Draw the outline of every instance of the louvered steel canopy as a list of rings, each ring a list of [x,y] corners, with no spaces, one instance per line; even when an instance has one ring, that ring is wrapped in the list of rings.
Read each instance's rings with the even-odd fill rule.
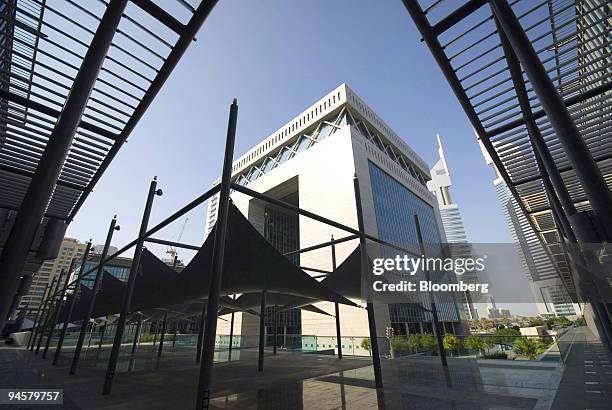
[[[560,277],[571,294],[575,289],[562,244],[562,238],[551,208],[527,129],[525,116],[520,106],[516,88],[511,76],[510,67],[492,10],[487,0],[457,1],[422,1],[404,3],[457,96],[502,176],[555,264]],[[612,141],[610,134],[612,127],[612,59],[610,55],[610,46],[612,19],[612,4],[605,0],[515,0],[509,2],[559,94],[562,98],[605,180],[608,187],[612,187]],[[519,66],[521,80],[524,84],[532,114],[575,205],[578,211],[591,209],[585,193],[568,158],[527,77]]]
[[[4,244],[11,220],[6,211],[19,211],[22,201],[83,60],[108,4],[108,0],[0,0],[0,210],[8,222],[0,225],[0,248]],[[50,200],[39,232],[43,230],[49,218],[71,221],[153,100],[192,41],[216,2],[212,0],[130,0],[126,7],[97,79]]]

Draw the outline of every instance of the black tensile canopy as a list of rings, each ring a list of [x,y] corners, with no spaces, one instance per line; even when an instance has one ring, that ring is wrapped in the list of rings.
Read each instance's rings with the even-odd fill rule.
[[[117,296],[125,293],[126,287],[125,283],[106,271],[103,271],[103,275],[100,283],[98,292],[91,317],[94,318],[116,313],[120,310],[121,299],[119,299],[119,308],[117,308]],[[87,314],[91,298],[93,294],[93,290],[80,283],[76,291],[71,294],[62,305],[62,309],[58,319],[58,323],[62,323],[65,321],[72,298],[76,297],[76,301],[70,320],[73,321],[88,319]]]
[[[221,295],[248,293],[260,293],[265,289],[271,298],[273,294],[281,294],[353,305],[351,301],[323,285],[300,269],[275,249],[247,220],[232,203],[229,208],[227,240],[225,251],[225,260],[221,288]],[[189,264],[164,288],[149,296],[147,304],[141,308],[167,306],[205,297],[209,294],[210,273],[215,229],[213,229],[203,245]]]
[[[232,203],[229,209],[229,218],[221,294],[225,296],[232,294],[255,293],[259,295],[265,289],[271,298],[277,295],[290,296],[307,300],[311,302],[316,301],[328,301],[355,306],[353,302],[311,277],[278,252],[247,220]],[[193,259],[179,274],[146,249],[143,251],[134,290],[130,312],[142,312],[145,316],[160,317],[166,309],[176,316],[198,314],[202,311],[202,304],[209,294],[210,275],[215,229],[211,233]],[[126,288],[124,283],[105,272],[102,283],[103,291],[97,295],[93,318],[120,312]],[[82,292],[70,320],[82,320],[86,313],[87,304],[91,297],[91,290],[81,286]],[[221,297],[221,307],[237,310],[242,310],[230,297]],[[313,309],[319,313],[325,313],[317,308]]]
[[[330,274],[320,282],[320,284],[340,295],[346,298],[357,299],[361,299],[361,261],[360,248],[358,245],[345,260]],[[291,294],[284,294],[272,293],[266,296],[266,304],[287,308],[300,308],[311,311],[310,306],[316,309],[318,313],[326,313],[310,304],[322,301],[324,300],[320,299],[298,296]],[[259,307],[261,298],[260,293],[244,293],[235,301],[238,306],[242,310]]]

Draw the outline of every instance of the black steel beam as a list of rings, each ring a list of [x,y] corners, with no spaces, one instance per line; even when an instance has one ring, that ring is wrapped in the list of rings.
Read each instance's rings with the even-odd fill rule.
[[[258,358],[258,372],[263,372],[264,362],[265,335],[266,298],[267,291],[265,289],[261,292],[260,315],[259,325],[259,329]]]
[[[177,34],[182,36],[185,29],[185,25],[184,25],[170,14],[150,0],[131,0],[132,2],[144,11],[169,28]],[[207,0],[202,0],[205,2]]]
[[[204,351],[203,359],[200,364],[200,370],[197,390],[196,409],[207,409],[209,406],[215,343],[219,301],[223,271],[225,247],[226,243],[231,184],[232,165],[234,150],[238,109],[237,101],[235,98],[230,108],[223,167],[218,205],[218,216],[215,229],[214,244],[212,259],[209,297],[207,303],[204,302],[206,318],[203,346]]]
[[[157,357],[161,358],[163,350],[164,341],[167,328],[167,321],[168,313],[167,309],[164,313],[164,317],[163,317],[160,341]]]
[[[76,371],[80,359],[80,355],[89,323],[89,321],[92,317],[98,292],[103,275],[104,269],[104,263],[99,263],[92,288],[91,300],[90,298],[87,312],[81,323],[80,331],[70,368],[69,375],[74,375]],[[100,257],[101,261],[105,259],[111,244],[114,232],[119,228],[116,224],[116,216],[114,216],[110,223],[102,253]],[[75,295],[79,288],[75,287]]]
[[[57,366],[59,359],[67,329],[73,313],[76,302],[78,289],[79,291],[80,280],[77,280],[75,284],[74,290],[72,295],[71,302],[68,308],[59,339],[55,350],[54,357],[52,364]],[[86,247],[85,252],[84,252],[79,272],[83,272],[86,263],[91,249],[92,243],[91,238]],[[68,277],[66,282],[68,286]]]
[[[66,272],[66,276],[64,280],[64,284],[61,292],[60,292],[57,304],[57,307],[51,323],[51,330],[47,339],[43,353],[41,358],[46,358],[50,345],[52,337],[56,327],[60,312],[62,308],[68,285],[70,275],[74,267],[75,261],[76,263],[76,258],[72,258],[68,271]]]
[[[123,337],[128,315],[130,311],[132,297],[136,281],[140,267],[140,260],[144,246],[144,237],[146,233],[153,204],[154,199],[156,195],[162,196],[162,191],[157,189],[157,180],[155,176],[150,185],[139,232],[139,239],[136,244],[126,288],[122,304],[122,308],[118,319],[113,344],[110,355],[105,379],[102,394],[106,395],[110,394],[114,377]]]
[[[487,0],[470,0],[464,4],[456,9],[433,26],[432,30],[435,35],[438,36],[455,25],[456,24],[476,11],[481,7],[489,1]]]
[[[202,247],[198,246],[192,245],[176,242],[160,239],[154,238],[145,238],[145,242],[155,243],[158,244],[170,246],[172,247],[188,249],[198,251]]]
[[[4,327],[9,307],[17,285],[17,280],[25,265],[30,248],[43,215],[48,204],[62,169],[81,119],[125,8],[128,0],[110,0],[80,67],[59,117],[52,132],[23,200],[21,209],[17,216],[0,257],[0,330]]]
[[[277,355],[277,348],[278,328],[278,318],[277,305],[273,306],[273,355]]]
[[[102,327],[102,332],[101,330],[100,338],[98,344],[98,352],[99,352],[102,346],[105,334],[108,324],[109,323],[105,323]]]
[[[370,337],[370,342],[375,382],[376,389],[383,389],[383,383],[379,349],[374,308],[372,301],[367,301],[366,308],[367,312]],[[369,264],[366,246],[366,238],[365,229],[359,183],[357,176],[355,174],[354,181],[354,191],[358,224],[359,229],[360,243],[361,269],[361,275],[367,275],[366,268]]]
[[[339,303],[335,301],[334,305],[335,309],[335,318],[336,332],[338,351],[338,359],[342,359],[342,346],[341,335],[340,318]],[[332,271],[336,271],[337,265],[336,257],[335,242],[332,234],[331,240],[332,244],[331,245],[332,269]]]
[[[234,324],[234,319],[235,319],[234,315],[234,311],[232,311],[231,315],[230,326],[229,345],[228,350],[229,348],[228,355],[228,361],[231,361],[231,358],[233,346],[233,342]]]
[[[108,167],[139,121],[155,98],[183,55],[214,7],[218,0],[203,0],[184,29],[182,35],[170,52],[161,68],[145,94],[108,153],[100,165],[96,173],[92,178],[85,192],[79,199],[72,211],[69,219],[73,219],[87,197]]]
[[[325,270],[316,268],[306,267],[300,265],[296,265],[298,268],[306,271],[310,271],[320,273],[327,275],[331,274],[333,272]]]
[[[336,240],[332,239],[331,241],[322,243],[308,247],[299,249],[294,251],[283,253],[284,256],[288,256],[307,252],[320,249],[329,246],[360,238],[357,234],[353,234]]]
[[[62,282],[62,277],[66,271],[62,271],[58,277],[55,287],[54,291],[51,295],[50,302],[40,335],[37,345],[35,354],[38,354],[42,345],[42,340],[44,336],[49,323],[50,323],[51,319],[55,314],[56,308],[59,301],[55,300],[59,291],[61,280]],[[51,328],[51,333],[53,330]]]
[[[200,317],[198,329],[198,336],[196,342],[196,358],[195,362],[200,364],[201,360],[202,348],[202,343],[203,339],[206,320],[206,311],[204,307]],[[206,301],[204,301],[204,306],[206,306]]]
[[[41,326],[46,319],[47,312],[47,308],[52,297],[53,292],[56,284],[57,278],[53,277],[51,284],[45,288],[49,291],[43,301],[45,302],[41,301],[42,307],[41,313],[38,324],[37,324],[36,328],[32,330],[33,334],[31,343],[28,347],[30,351],[33,351],[36,341],[40,334],[41,330]]]
[[[134,337],[132,345],[131,353],[132,357],[135,353],[139,338],[142,325],[142,315],[139,315],[137,325],[135,330]]]
[[[26,349],[29,349],[33,339],[35,328],[37,328],[41,313],[43,305],[43,301],[45,298],[47,291],[49,288],[49,284],[47,283],[44,288],[42,293],[42,297],[37,310],[34,321],[33,321],[30,333],[26,347]]]

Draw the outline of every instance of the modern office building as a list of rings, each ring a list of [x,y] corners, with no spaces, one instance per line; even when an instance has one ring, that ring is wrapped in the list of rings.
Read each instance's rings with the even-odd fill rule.
[[[360,183],[366,233],[418,251],[414,214],[418,215],[425,242],[444,243],[445,237],[435,197],[425,186],[430,177],[427,164],[379,117],[346,85],[342,84],[235,161],[232,168],[234,181],[251,189],[290,203],[346,225],[357,227],[353,178],[356,174]],[[257,229],[282,253],[302,248],[347,236],[343,231],[235,192],[231,195],[233,202]],[[378,334],[384,335],[386,327],[393,326],[397,335],[432,330],[430,313],[405,304],[375,304]],[[281,326],[292,334],[327,336],[336,335],[334,317],[296,310],[287,313]],[[369,335],[365,309],[340,306],[341,335],[348,337]],[[327,248],[292,256],[292,260],[302,266],[326,270],[332,270],[331,251]],[[462,316],[455,303],[440,303],[438,309],[447,333],[456,330]],[[256,334],[258,318],[246,313],[237,315],[237,327],[242,334]],[[336,251],[338,265],[357,247],[356,240],[337,244]],[[213,198],[209,205],[206,232],[210,232],[216,220],[217,200]],[[229,334],[229,324],[219,320],[218,333]],[[334,306],[330,303],[321,303],[316,306],[333,315]]]
[[[59,277],[60,273],[69,269],[73,257],[78,261],[82,256],[87,245],[73,238],[64,238],[59,249],[58,256],[54,259],[44,262],[33,277],[29,292],[21,298],[20,308],[27,307],[28,311],[35,312],[43,299],[44,295],[45,286],[50,285],[54,278]]]
[[[572,302],[568,293],[559,279],[559,276],[551,259],[514,198],[511,194],[505,182],[501,177],[487,152],[481,145],[482,152],[487,164],[492,166],[495,172],[494,184],[498,198],[503,209],[510,230],[523,266],[524,271],[527,276],[532,293],[540,314],[550,314],[567,316],[581,314],[581,309],[579,305]]]
[[[452,185],[450,174],[440,136],[436,135],[438,146],[439,159],[431,170],[431,180],[427,182],[427,187],[436,197],[447,242],[453,244],[451,248],[454,257],[468,257],[472,255],[472,247],[468,242],[463,221],[459,207],[452,199],[450,189]],[[465,300],[462,303],[464,314],[467,319],[478,319],[477,311],[471,303],[469,293],[465,293],[463,296]],[[463,275],[462,280],[469,283],[477,283],[477,278],[474,272],[469,272]]]

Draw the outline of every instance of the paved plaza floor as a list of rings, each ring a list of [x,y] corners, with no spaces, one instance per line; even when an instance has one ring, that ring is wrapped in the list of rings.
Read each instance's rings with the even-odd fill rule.
[[[610,388],[609,356],[596,341],[586,341],[572,350],[567,366],[552,362],[524,362],[450,358],[448,370],[444,372],[437,357],[413,357],[381,361],[385,388],[381,391],[374,388],[373,371],[369,358],[346,358],[339,360],[332,356],[280,352],[276,355],[266,352],[264,372],[257,372],[257,354],[255,350],[234,351],[230,362],[225,351],[217,354],[213,374],[212,408],[223,409],[533,409],[607,409],[612,397]],[[101,391],[108,355],[108,347],[89,350],[80,365],[76,376],[67,376],[71,353],[67,348],[58,366],[51,366],[52,349],[46,359],[22,349],[4,347],[0,349],[0,387],[64,388],[64,409],[193,409],[198,367],[194,363],[194,349],[169,349],[158,362],[154,346],[141,346],[135,357],[131,359],[127,351],[122,355],[111,396],[102,396]],[[45,409],[42,405],[21,408]],[[595,380],[599,384],[584,384]]]

